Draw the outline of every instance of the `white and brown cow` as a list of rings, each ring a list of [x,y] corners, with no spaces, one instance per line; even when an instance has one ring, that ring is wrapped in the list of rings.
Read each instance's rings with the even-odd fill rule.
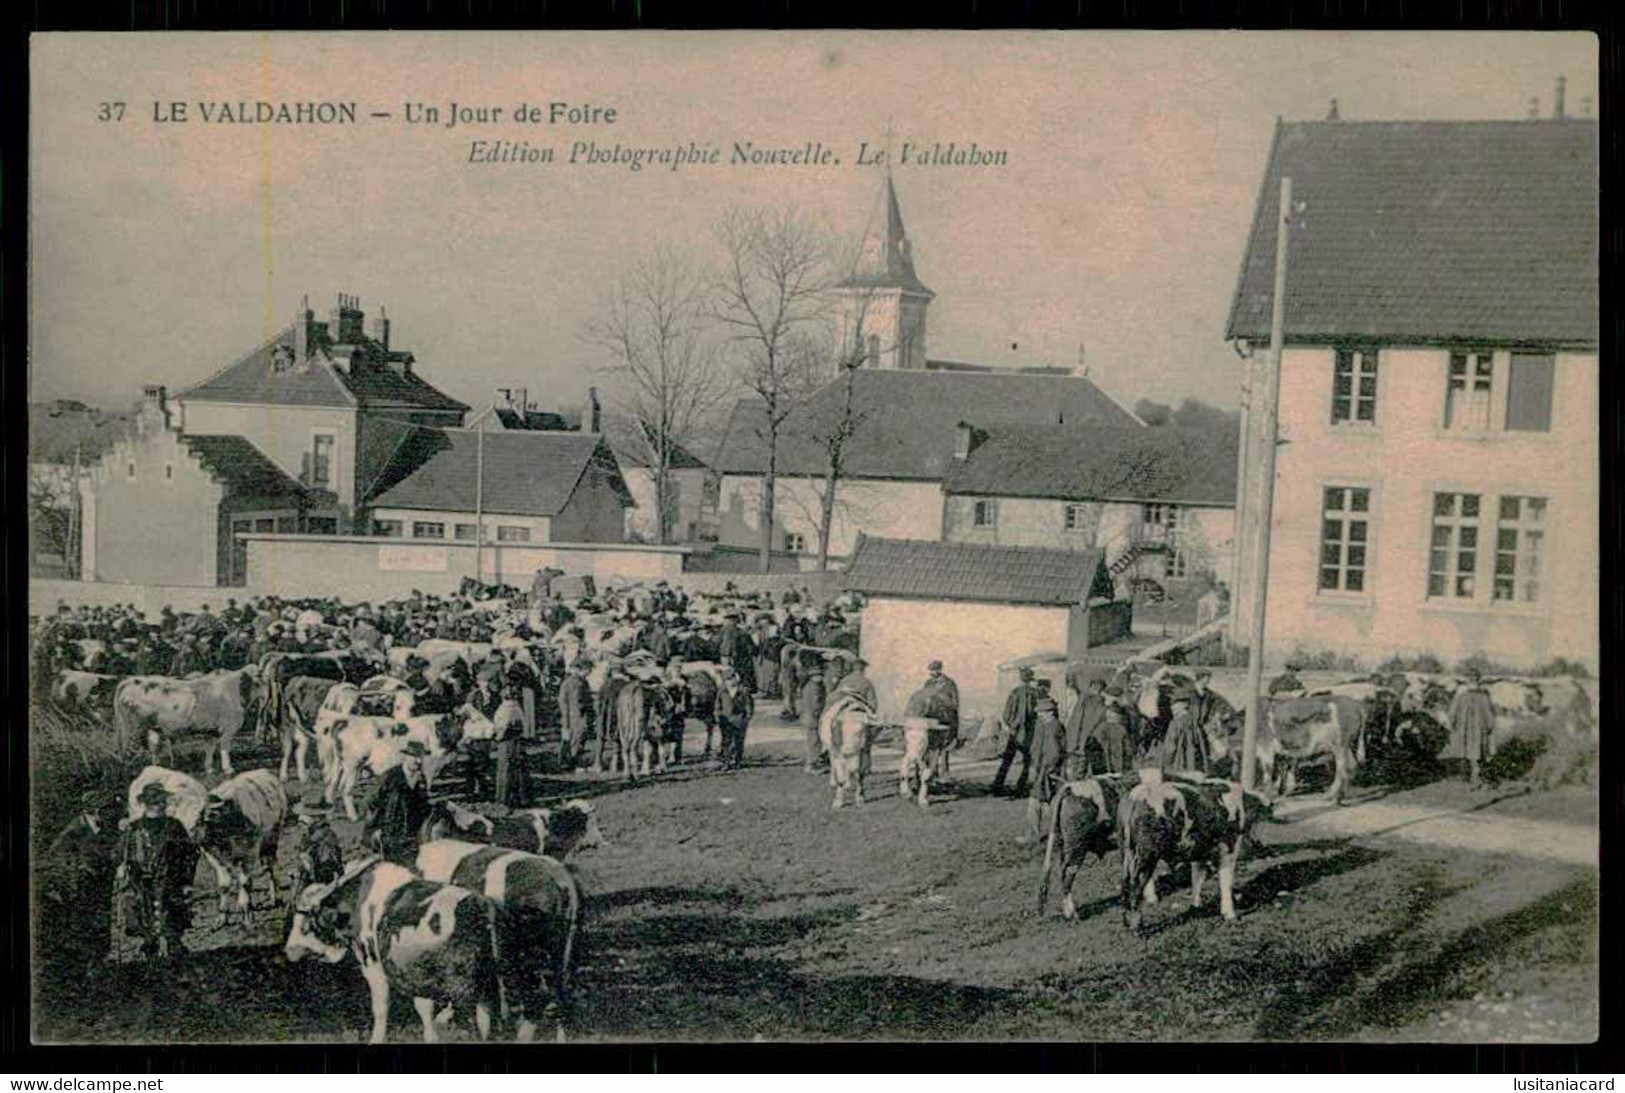
[[[103,716],[112,710],[113,696],[122,677],[74,669],[64,669],[58,673],[52,687],[52,698],[70,713],[84,712]]]
[[[160,747],[165,748],[172,763],[176,739],[202,735],[207,741],[205,772],[213,771],[215,749],[218,749],[222,771],[232,774],[231,747],[246,721],[255,689],[257,669],[253,667],[215,671],[193,679],[180,680],[151,676],[129,677],[119,684],[114,694],[114,717],[119,755],[122,760],[143,735],[150,756],[156,761]]]
[[[342,797],[347,816],[354,822],[359,814],[354,801],[354,794],[363,766],[377,777],[401,763],[404,746],[413,741],[423,744],[429,754],[423,768],[429,779],[443,766],[464,736],[454,715],[422,715],[401,720],[390,718],[352,716],[335,719],[332,726],[333,761],[324,772],[325,794],[330,805]],[[467,739],[480,738],[475,731]],[[485,727],[492,724],[482,718]]]
[[[848,790],[854,791],[854,805],[863,806],[865,781],[870,771],[875,727],[878,723],[875,711],[858,695],[841,694],[835,697],[821,716],[819,724],[820,740],[830,759],[830,784],[835,791],[832,809],[843,808]]]
[[[1271,815],[1265,799],[1243,791],[1239,784],[1215,780],[1195,782],[1157,777],[1154,771],[1148,776],[1125,795],[1118,809],[1118,840],[1123,852],[1123,895],[1125,919],[1132,929],[1140,925],[1143,904],[1156,904],[1155,873],[1160,862],[1173,870],[1188,864],[1190,870],[1192,907],[1199,907],[1207,871],[1216,869],[1219,879],[1221,913],[1227,920],[1236,918],[1233,894],[1235,873],[1242,846],[1255,824]]]
[[[480,893],[503,908],[499,971],[506,987],[510,1013],[517,1024],[517,1040],[533,1041],[536,1025],[551,1003],[555,1002],[561,1018],[569,1003],[569,992],[583,900],[579,887],[569,868],[554,858],[506,848],[455,840],[437,840],[423,844],[416,859],[418,870],[427,880],[453,884]]]
[[[937,769],[939,752],[953,747],[952,729],[940,721],[922,717],[905,717],[903,721],[904,753],[899,764],[898,795],[905,800],[910,797],[914,780],[918,780],[917,801],[922,810],[929,806],[929,785]]]
[[[634,778],[641,764],[641,774],[646,777],[651,774],[651,768],[662,771],[666,770],[665,757],[660,748],[671,704],[670,695],[657,679],[633,678],[616,695],[616,726],[618,753],[623,766],[623,778]]]
[[[434,1017],[438,1006],[472,1011],[481,1040],[489,1037],[493,1019],[504,1013],[500,947],[505,933],[500,906],[485,896],[461,887],[419,878],[407,868],[377,859],[362,859],[330,884],[312,885],[298,896],[284,953],[291,963],[313,954],[332,964],[354,954],[369,989],[373,1019],[370,1042],[381,1043],[386,1039],[392,990],[400,989],[412,997],[427,1042],[438,1041]]]
[[[535,808],[515,810],[503,816],[488,816],[448,801],[436,802],[425,826],[424,840],[453,838],[566,859],[576,850],[604,845],[592,803],[576,798],[556,808]]]
[[[1062,914],[1069,920],[1077,915],[1072,890],[1077,874],[1091,852],[1103,859],[1116,845],[1119,810],[1124,797],[1141,781],[1138,773],[1130,773],[1103,775],[1063,784],[1052,801],[1046,850],[1039,876],[1038,909],[1042,915],[1047,905],[1054,864],[1059,859],[1061,870]]]
[[[1365,704],[1346,695],[1323,695],[1319,696],[1272,700],[1266,703],[1266,717],[1259,727],[1256,749],[1256,770],[1262,775],[1262,783],[1278,796],[1290,795],[1296,787],[1296,767],[1299,762],[1330,756],[1336,768],[1325,798],[1335,803],[1341,803],[1364,748],[1363,739],[1366,729]],[[1213,750],[1212,759],[1217,764],[1228,762],[1239,775],[1241,737],[1209,732],[1209,740]]]
[[[168,792],[167,813],[179,820],[189,834],[193,831],[208,798],[208,792],[202,782],[188,774],[155,765],[148,765],[129,784],[127,795],[127,818],[119,823],[124,829],[143,816],[146,812],[138,799],[148,784],[157,783]]]
[[[276,900],[275,865],[280,831],[288,812],[287,800],[279,778],[269,770],[258,769],[245,772],[221,784],[208,794],[196,824],[191,830],[192,839],[215,872],[219,885],[222,912],[231,906],[230,894],[235,893],[235,908],[245,914],[250,908],[250,872],[257,863],[263,870],[269,883],[272,903]]]

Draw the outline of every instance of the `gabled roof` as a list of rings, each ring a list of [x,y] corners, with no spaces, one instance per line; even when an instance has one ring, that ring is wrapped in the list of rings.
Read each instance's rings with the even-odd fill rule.
[[[885,176],[876,206],[870,217],[851,274],[838,286],[845,288],[897,288],[915,294],[934,296],[933,292],[920,281],[914,269],[911,252],[890,172]]]
[[[655,461],[654,449],[656,430],[630,416],[618,414],[605,414],[602,421],[606,436],[620,465],[653,468]],[[673,440],[670,445],[669,464],[672,470],[706,469],[707,465],[681,444]]]
[[[385,350],[381,343],[367,337],[353,345],[334,345],[325,326],[313,323],[308,326],[310,361],[279,371],[272,368],[277,347],[296,347],[296,325],[290,324],[267,341],[202,382],[178,394],[180,400],[215,401],[265,405],[355,407],[371,409],[412,409],[463,412],[469,408],[404,369],[412,354]]]
[[[1068,606],[1084,603],[1093,597],[1112,598],[1112,586],[1100,551],[1077,551],[914,540],[873,538],[861,536],[844,576],[847,589],[871,595],[1047,606]]]
[[[1432,344],[1460,339],[1512,343],[1595,345],[1598,338],[1599,136],[1597,123],[1580,118],[1504,122],[1310,122],[1278,125],[1228,322],[1228,337],[1263,341],[1269,338],[1280,178],[1291,176],[1297,212],[1288,252],[1284,326],[1287,339],[1301,342],[1364,338]]]
[[[1230,507],[1235,505],[1238,436],[1232,433],[1165,426],[1153,428],[1089,428],[1015,425],[998,427],[963,461],[955,461],[942,482],[947,493],[1085,501],[1152,501]]]
[[[210,475],[227,487],[228,496],[285,497],[306,505],[330,505],[336,503],[336,497],[331,493],[306,487],[285,472],[251,442],[240,436],[224,434],[216,435],[181,434],[179,439]]]
[[[475,510],[477,494],[484,511],[509,515],[554,516],[563,510],[589,467],[596,466],[610,476],[610,485],[626,504],[631,498],[611,451],[598,435],[547,431],[484,432],[482,457],[479,431],[408,426],[398,436],[395,448],[382,464],[364,502],[369,506],[471,512]],[[477,487],[478,467],[483,458],[483,491]],[[389,435],[382,433],[376,438],[379,450],[386,446]]]
[[[845,449],[846,473],[854,477],[939,481],[951,468],[956,425],[963,420],[988,429],[1001,424],[1061,424],[1096,427],[1140,427],[1138,420],[1087,379],[1069,375],[901,370],[861,370],[854,374],[854,405],[861,421]],[[810,397],[781,427],[777,461],[778,474],[819,476],[827,470],[827,453],[820,439],[845,410],[844,379],[837,379]],[[763,474],[766,467],[765,413],[759,400],[751,399],[736,403],[715,466],[725,474]]]

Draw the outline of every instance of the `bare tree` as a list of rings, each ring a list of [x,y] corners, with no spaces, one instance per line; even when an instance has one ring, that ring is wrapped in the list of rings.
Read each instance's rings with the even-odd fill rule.
[[[678,252],[663,246],[633,261],[601,296],[599,316],[584,327],[583,339],[607,352],[612,362],[604,369],[625,382],[617,404],[634,425],[632,442],[641,445],[653,471],[656,500],[656,540],[662,544],[670,542],[676,517],[676,492],[671,468],[676,447],[714,410],[726,390],[723,374],[703,335],[706,319],[702,281],[692,261]]]
[[[761,496],[760,569],[770,570],[781,432],[787,420],[828,362],[819,333],[827,318],[830,247],[826,235],[794,210],[733,210],[719,223],[716,233],[724,255],[712,289],[711,315],[722,325],[736,353],[742,381],[762,402],[762,416],[756,432],[767,448]]]

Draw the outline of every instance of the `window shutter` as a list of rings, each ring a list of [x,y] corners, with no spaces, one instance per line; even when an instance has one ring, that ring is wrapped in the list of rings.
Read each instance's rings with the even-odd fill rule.
[[[1555,367],[1553,354],[1515,353],[1510,358],[1507,412],[1505,428],[1510,431],[1549,431]]]

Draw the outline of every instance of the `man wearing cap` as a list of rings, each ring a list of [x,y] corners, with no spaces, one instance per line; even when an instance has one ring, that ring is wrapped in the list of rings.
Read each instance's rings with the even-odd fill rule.
[[[736,669],[724,669],[724,682],[716,697],[716,711],[720,732],[719,757],[724,769],[734,769],[743,763],[746,733],[754,713],[754,699],[752,690]]]
[[[943,673],[943,663],[939,660],[934,659],[927,664],[928,677],[921,687],[931,693],[934,712],[931,716],[950,728],[951,736],[948,744],[937,751],[935,777],[941,780],[948,777],[950,755],[957,742],[960,725],[960,701],[957,683]]]
[[[791,661],[796,665],[795,678],[800,680],[799,713],[804,734],[804,770],[810,774],[816,771],[818,762],[824,751],[819,727],[828,700],[828,686],[825,675],[817,661],[818,655],[811,650],[798,650]]]
[[[1196,772],[1206,776],[1210,765],[1210,750],[1207,736],[1192,716],[1192,700],[1195,694],[1188,684],[1177,685],[1171,697],[1172,714],[1161,745],[1159,766],[1166,772]]]
[[[1063,727],[1058,716],[1058,708],[1053,698],[1043,696],[1037,700],[1035,708],[1035,723],[1032,747],[1034,774],[1029,793],[1026,813],[1028,830],[1026,838],[1018,839],[1020,845],[1036,845],[1043,830],[1043,809],[1051,800],[1062,773],[1066,757]]]
[[[501,702],[492,717],[496,731],[496,760],[495,801],[511,808],[521,808],[527,803],[528,785],[522,748],[526,719],[521,688],[511,682],[504,685]]]
[[[1191,704],[1191,714],[1196,724],[1205,730],[1215,723],[1226,724],[1235,718],[1235,710],[1228,701],[1211,689],[1211,669],[1200,668],[1195,671]]]
[[[1017,754],[1021,756],[1021,770],[1014,789],[1015,797],[1025,796],[1028,787],[1031,762],[1032,737],[1038,714],[1038,705],[1041,695],[1034,682],[1034,673],[1031,667],[1023,666],[1019,671],[1019,683],[1009,694],[1005,703],[1001,720],[1008,735],[1006,745],[992,785],[992,791],[995,796],[1003,794],[1005,781]]]
[[[835,688],[836,692],[854,695],[860,698],[873,710],[878,709],[878,701],[876,688],[865,672],[869,662],[860,657],[855,660],[853,669],[842,677]]]
[[[1066,732],[1065,737],[1068,756],[1068,778],[1079,778],[1107,770],[1103,732],[1107,722],[1103,680],[1095,675],[1082,685],[1082,693],[1077,695],[1065,720]],[[1075,692],[1079,686],[1078,677],[1069,674],[1068,684]]]
[[[496,799],[492,780],[492,758],[495,741],[489,739],[465,740],[463,747],[466,755],[469,796],[475,800],[490,801]],[[475,682],[475,687],[466,704],[483,717],[494,722],[498,710],[503,702],[498,686],[498,671],[495,666],[489,664],[481,668]]]
[[[593,696],[587,682],[589,663],[585,657],[579,656],[570,664],[558,693],[558,702],[560,710],[561,762],[564,770],[570,770],[582,763],[585,742],[594,722]]]
[[[141,941],[141,954],[145,959],[180,956],[181,938],[190,923],[190,903],[187,892],[196,870],[198,853],[182,823],[166,813],[170,794],[159,782],[149,782],[137,798],[144,812],[124,833],[119,850],[114,888],[131,890],[133,897],[128,908]]]
[[[344,869],[343,853],[337,836],[328,821],[332,807],[326,803],[323,787],[316,786],[308,789],[294,810],[300,829],[296,850],[293,892],[295,901],[306,886],[313,884],[325,884],[337,878]]]
[[[401,763],[385,772],[379,782],[364,829],[364,844],[390,861],[410,868],[415,858],[421,830],[430,815],[431,808],[423,765],[428,750],[420,741],[412,740],[403,746]]]
[[[1481,672],[1477,667],[1469,667],[1465,673],[1466,680],[1451,701],[1448,716],[1451,732],[1451,747],[1454,757],[1466,759],[1468,766],[1468,781],[1471,788],[1480,788],[1480,765],[1491,758],[1495,713],[1490,695],[1482,683]]]
[[[619,757],[617,710],[619,693],[629,682],[621,663],[614,663],[611,667],[598,699],[596,732],[597,736],[595,765],[598,772],[603,773],[614,768]],[[606,767],[606,754],[609,762]]]
[[[54,962],[75,978],[94,973],[109,951],[112,917],[112,881],[118,833],[112,822],[109,797],[93,790],[82,795],[79,814],[59,834],[37,866],[38,927],[40,931],[40,958]]]
[[[1283,672],[1270,681],[1267,694],[1272,698],[1280,697],[1285,698],[1301,697],[1305,692],[1305,687],[1296,674],[1303,668],[1302,662],[1295,657],[1285,663]]]

